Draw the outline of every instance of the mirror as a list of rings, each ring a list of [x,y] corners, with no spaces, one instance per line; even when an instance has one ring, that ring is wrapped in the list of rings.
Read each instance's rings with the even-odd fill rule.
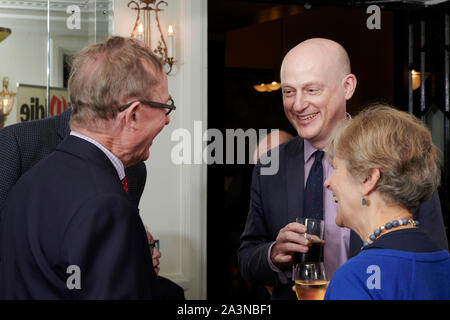
[[[40,119],[58,114],[65,110],[69,105],[67,90],[67,83],[70,71],[69,61],[71,56],[87,45],[101,41],[112,34],[113,18],[113,0],[60,0],[4,1],[0,0],[0,34],[3,41],[0,41],[0,79],[9,78],[7,92],[15,94],[15,103],[9,111],[4,108],[0,108],[0,128],[15,123]],[[50,101],[48,109],[46,101]]]

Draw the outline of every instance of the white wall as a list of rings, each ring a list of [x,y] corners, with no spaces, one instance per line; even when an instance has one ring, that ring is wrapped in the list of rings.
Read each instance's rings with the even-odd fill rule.
[[[171,160],[171,150],[177,143],[170,140],[172,132],[178,128],[184,128],[193,133],[194,121],[202,121],[204,131],[207,127],[207,46],[207,0],[170,0],[159,16],[163,31],[166,32],[168,24],[174,25],[175,43],[175,56],[176,64],[172,72],[168,77],[170,93],[174,99],[177,109],[171,115],[171,122],[155,140],[150,152],[150,158],[146,162],[148,172],[147,183],[140,205],[141,217],[156,239],[160,239],[162,253],[160,274],[173,280],[186,289],[185,294],[188,299],[206,299],[206,165],[174,165]],[[127,7],[128,0],[114,0],[114,35],[130,36],[137,14]]]

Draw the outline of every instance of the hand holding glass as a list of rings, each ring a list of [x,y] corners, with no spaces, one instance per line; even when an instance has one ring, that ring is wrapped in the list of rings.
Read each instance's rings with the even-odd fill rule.
[[[308,240],[308,247],[309,249],[307,253],[302,253],[297,255],[294,267],[294,271],[295,287],[298,300],[323,300],[328,283],[323,262],[323,250],[322,246],[323,240],[323,220],[303,218],[297,218],[296,222],[303,224],[307,230],[304,235]]]
[[[308,253],[296,253],[294,257],[294,264],[312,262],[323,262],[323,245],[324,221],[320,219],[304,218],[296,218],[296,222],[301,224],[305,226],[306,231],[303,235],[308,241]]]

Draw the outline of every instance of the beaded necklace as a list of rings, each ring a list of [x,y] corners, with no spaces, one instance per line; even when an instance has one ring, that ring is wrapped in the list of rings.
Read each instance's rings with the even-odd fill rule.
[[[413,227],[417,227],[419,225],[419,221],[411,219],[404,218],[399,220],[395,220],[391,222],[387,222],[386,224],[381,226],[373,232],[363,244],[360,250],[362,250],[366,247],[371,244],[381,235],[384,230],[389,230],[403,225],[407,225],[409,222]]]

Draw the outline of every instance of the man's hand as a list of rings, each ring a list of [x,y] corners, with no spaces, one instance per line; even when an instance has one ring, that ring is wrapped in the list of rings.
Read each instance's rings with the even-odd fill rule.
[[[282,229],[280,231],[276,239],[276,243],[273,246],[270,255],[271,260],[273,264],[279,268],[292,265],[293,263],[294,253],[298,252],[303,253],[308,252],[308,245],[309,240],[305,237],[306,227],[298,222],[294,222],[287,225]]]

